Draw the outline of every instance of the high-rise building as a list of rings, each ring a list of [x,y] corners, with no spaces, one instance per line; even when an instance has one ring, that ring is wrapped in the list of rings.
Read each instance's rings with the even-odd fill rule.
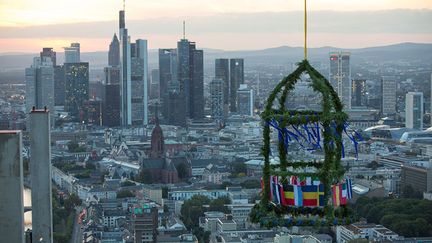
[[[131,113],[132,125],[148,125],[148,63],[147,44],[147,40],[138,39],[135,43],[131,44],[131,96],[128,98],[131,99]]]
[[[158,214],[157,208],[149,204],[145,204],[141,206],[136,205],[133,209],[132,218],[134,233],[135,242],[138,243],[151,242],[156,243],[157,241]]]
[[[159,103],[160,101],[159,90],[160,76],[159,69],[152,69],[151,72],[150,76],[151,78],[149,88],[149,99],[157,99]]]
[[[89,100],[89,62],[80,62],[78,63],[64,63],[65,77],[65,111],[69,112],[81,121],[83,121],[82,113],[83,109],[83,105],[85,101]]]
[[[0,196],[0,242],[11,242],[24,243],[24,218],[23,195],[23,173],[22,150],[22,138],[21,131],[0,131],[0,193],[3,196]]]
[[[364,79],[356,79],[352,80],[352,106],[357,106],[357,107],[366,105],[366,80]]]
[[[159,49],[159,94],[160,100],[162,104],[162,113],[164,118],[168,119],[169,114],[168,111],[168,106],[169,102],[168,98],[169,96],[169,92],[175,92],[179,93],[180,91],[179,89],[175,90],[169,90],[169,87],[173,87],[178,86],[179,81],[178,80],[178,74],[177,67],[178,69],[177,58],[177,49]]]
[[[240,87],[240,85],[244,83],[244,59],[238,58],[234,58],[236,59],[230,59],[230,111],[232,112],[236,112],[237,110],[237,91]]]
[[[43,59],[45,57],[49,57],[51,60],[53,64],[53,66],[56,66],[56,52],[52,50],[54,49],[52,48],[43,48],[42,52],[40,52],[40,58]]]
[[[110,127],[120,126],[120,68],[111,66],[104,68],[105,80],[102,97],[102,125]]]
[[[39,57],[35,57],[33,61],[33,65],[25,70],[26,77],[26,110],[30,111],[34,107],[38,108],[42,108],[46,107],[53,112],[54,108],[54,68],[50,57],[43,57],[42,59]]]
[[[253,90],[248,88],[246,84],[242,84],[237,91],[238,107],[238,113],[241,115],[249,116],[253,116],[254,112],[254,97]]]
[[[223,80],[219,78],[214,78],[210,83],[210,94],[211,114],[212,118],[220,123],[224,122],[225,114],[225,103],[224,105],[225,97],[224,92],[225,84],[224,80]]]
[[[108,57],[108,65],[112,67],[116,67],[120,65],[120,44],[116,34],[114,34],[113,38],[109,46]]]
[[[337,93],[343,104],[345,109],[351,109],[352,81],[351,77],[350,56],[350,52],[330,52],[330,67],[329,80],[331,84],[334,88]]]
[[[395,77],[391,76],[383,76],[381,80],[381,90],[382,94],[381,95],[382,99],[381,108],[381,112],[383,116],[394,116],[396,113],[396,81]]]
[[[421,92],[408,92],[406,95],[405,117],[405,123],[407,128],[409,128],[421,130],[423,129],[423,114],[424,110],[423,103],[423,93]]]
[[[224,95],[224,105],[228,106],[229,104],[229,89],[230,85],[229,83],[230,79],[229,66],[229,60],[227,59],[216,59],[215,62],[215,78],[217,79],[221,79],[223,82],[224,87],[223,91]]]
[[[65,79],[64,66],[60,65],[56,65],[58,66],[54,66],[54,105],[61,106],[63,106],[65,102]]]
[[[71,43],[70,47],[64,47],[65,59],[64,63],[79,63],[80,61],[80,43]]]
[[[121,102],[120,111],[121,125],[125,126],[132,124],[132,100],[130,99],[131,95],[131,55],[130,42],[127,29],[125,26],[125,11],[121,10],[119,13],[119,22],[120,44],[120,86],[121,96],[120,94]]]
[[[51,150],[49,110],[37,110],[35,109],[30,112],[30,150],[31,154],[30,159],[30,174],[32,193],[31,191],[32,205],[32,242],[42,242],[53,243],[52,206],[51,170]]]

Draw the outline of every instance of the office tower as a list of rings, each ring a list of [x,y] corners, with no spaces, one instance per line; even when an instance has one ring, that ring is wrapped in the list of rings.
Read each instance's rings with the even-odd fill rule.
[[[331,84],[337,93],[343,104],[345,109],[351,109],[351,90],[352,92],[351,83],[351,77],[350,56],[350,52],[330,52],[330,69],[329,80]]]
[[[238,106],[238,114],[243,115],[249,116],[253,116],[254,112],[254,99],[253,90],[248,88],[246,84],[241,84],[237,92]]]
[[[227,59],[215,59],[215,78],[217,79],[221,79],[223,82],[224,87],[223,91],[224,95],[224,105],[228,106],[229,104],[229,83],[230,79],[229,66],[229,60]]]
[[[168,88],[171,87],[173,83],[178,85],[178,74],[177,67],[178,69],[177,58],[177,53],[176,49],[159,49],[159,92],[160,100],[162,104],[162,113],[164,118],[168,119],[169,112],[168,111],[168,106],[169,102],[168,98],[169,96],[169,92]],[[179,90],[171,90],[171,92],[175,92],[179,93]]]
[[[114,67],[116,67],[120,65],[120,46],[119,41],[116,34],[114,34],[113,38],[109,46],[108,59],[108,65]]]
[[[58,66],[54,66],[54,105],[59,106],[63,106],[65,102],[65,78],[64,67],[60,65],[56,65]]]
[[[21,131],[0,131],[0,214],[0,242],[11,242],[24,243],[24,219],[23,196],[23,174],[22,151],[22,138]]]
[[[148,125],[148,63],[147,44],[146,40],[137,39],[135,43],[131,44],[131,96],[128,98],[131,99],[131,113],[132,125]]]
[[[52,48],[43,48],[42,52],[40,52],[40,58],[43,59],[45,57],[49,57],[51,60],[53,64],[53,66],[56,66],[56,52],[52,50],[54,49]]]
[[[396,114],[396,82],[395,77],[391,76],[383,76],[381,80],[381,89],[382,95],[381,112],[383,116],[392,116]]]
[[[366,80],[362,79],[354,79],[356,80],[352,80],[352,106],[365,106],[366,104]]]
[[[191,42],[184,38],[177,43],[178,76],[180,93],[185,98],[185,105],[186,117],[192,119],[202,119],[204,115],[203,76],[203,50],[197,50],[195,42]]]
[[[105,81],[102,98],[103,114],[102,125],[110,127],[120,126],[120,67],[105,67],[104,69],[105,77]]]
[[[424,110],[423,103],[423,93],[421,92],[408,92],[406,95],[405,117],[405,123],[407,128],[409,128],[421,130],[423,129],[423,114]]]
[[[212,118],[220,123],[224,122],[225,112],[225,108],[224,110],[225,104],[224,105],[225,98],[224,92],[225,86],[225,81],[222,79],[218,78],[214,78],[210,83],[210,92],[211,114]]]
[[[65,111],[70,112],[72,116],[79,119],[79,121],[83,121],[84,118],[82,113],[83,109],[83,103],[89,99],[89,66],[88,62],[82,62],[78,63],[64,63],[65,77]]]
[[[52,208],[52,199],[51,176],[51,152],[49,111],[44,109],[44,110],[33,109],[30,113],[30,132],[29,136],[30,140],[30,174],[32,193],[31,191],[32,205],[32,242],[44,242],[53,243]]]
[[[236,112],[237,110],[237,90],[239,89],[240,85],[244,83],[244,59],[237,58],[235,59],[230,59],[230,111],[232,112]]]
[[[80,44],[78,43],[71,43],[70,47],[64,47],[65,59],[64,63],[79,63],[80,61]]]
[[[50,110],[54,111],[54,68],[50,57],[43,57],[42,59],[39,57],[35,57],[33,61],[33,65],[25,70],[26,86],[26,110],[30,110],[34,107],[38,108],[42,108],[46,107]]]
[[[121,10],[119,13],[119,22],[120,44],[120,86],[121,96],[120,94],[121,102],[120,111],[121,125],[126,126],[132,124],[132,119],[131,94],[131,56],[130,43],[127,29],[125,26],[125,11]]]
[[[152,242],[156,243],[157,241],[158,214],[157,208],[152,205],[148,204],[144,204],[141,206],[136,205],[133,209],[132,218],[134,233],[135,242],[137,243],[148,242]]]
[[[151,78],[149,89],[150,89],[149,94],[149,99],[157,99],[160,104],[159,88],[160,76],[159,69],[152,69],[150,74]]]

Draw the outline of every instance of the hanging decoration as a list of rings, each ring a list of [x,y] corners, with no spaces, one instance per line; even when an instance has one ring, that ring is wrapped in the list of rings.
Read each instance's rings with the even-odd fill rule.
[[[304,60],[298,64],[297,69],[283,79],[269,95],[265,108],[261,115],[263,122],[263,141],[262,154],[264,158],[263,175],[261,180],[262,194],[262,199],[253,209],[250,216],[252,221],[267,227],[300,225],[301,226],[328,226],[351,223],[355,220],[346,205],[352,197],[352,182],[350,178],[343,178],[345,172],[340,162],[341,158],[345,157],[344,137],[351,141],[357,157],[358,151],[358,144],[362,139],[360,134],[351,130],[348,124],[348,115],[343,112],[343,106],[337,94],[327,79],[311,66],[307,59],[307,21],[306,0],[305,1],[305,31]],[[304,110],[290,110],[286,108],[287,98],[302,75],[309,75],[311,88],[322,95],[321,105],[322,111]],[[293,143],[296,147],[310,152],[321,151],[325,158],[321,161],[290,161],[287,156]],[[271,147],[270,143],[272,130],[277,133],[278,141],[278,155],[280,162],[276,165],[270,164]]]

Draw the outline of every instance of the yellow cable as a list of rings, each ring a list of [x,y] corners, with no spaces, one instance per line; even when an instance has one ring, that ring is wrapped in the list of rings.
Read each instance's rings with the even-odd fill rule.
[[[304,59],[307,60],[307,0],[304,0]]]

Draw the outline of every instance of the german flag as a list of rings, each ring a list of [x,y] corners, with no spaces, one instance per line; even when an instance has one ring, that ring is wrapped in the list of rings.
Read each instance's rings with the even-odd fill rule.
[[[293,206],[295,204],[294,197],[294,189],[293,185],[290,185],[286,183],[283,184],[284,197],[286,205]]]

